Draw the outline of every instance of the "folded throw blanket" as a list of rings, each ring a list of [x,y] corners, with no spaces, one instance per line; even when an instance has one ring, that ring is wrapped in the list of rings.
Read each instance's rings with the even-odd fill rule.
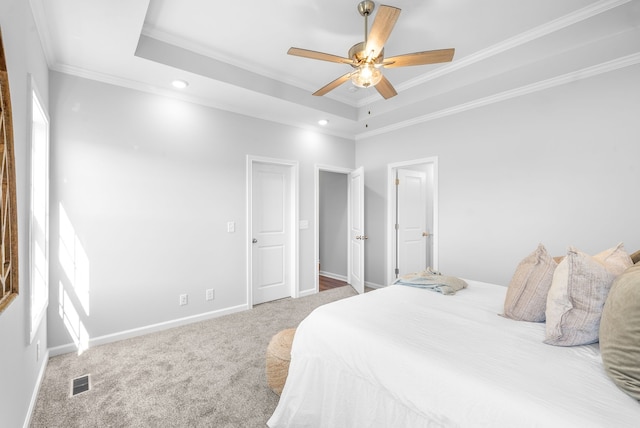
[[[429,268],[429,269],[419,273],[415,273],[404,275],[398,278],[394,283],[395,284],[410,286],[432,290],[447,295],[453,295],[458,291],[467,287],[468,285],[465,281],[459,278],[451,276],[446,276],[434,271]]]

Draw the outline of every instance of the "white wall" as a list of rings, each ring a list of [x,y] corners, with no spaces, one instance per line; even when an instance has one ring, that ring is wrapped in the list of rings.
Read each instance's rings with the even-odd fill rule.
[[[19,296],[0,316],[0,425],[8,427],[19,427],[25,425],[30,415],[30,406],[34,405],[39,382],[46,366],[47,330],[46,321],[41,325],[32,342],[30,342],[29,307],[30,296],[29,277],[30,143],[27,138],[27,104],[31,99],[28,90],[28,74],[32,75],[45,104],[47,103],[48,80],[48,71],[28,2],[23,0],[10,0],[0,2],[0,21],[10,82],[13,122],[17,187],[19,257]],[[36,345],[40,341],[41,356],[37,359]]]
[[[319,239],[321,272],[333,277],[347,278],[348,252],[348,174],[325,171],[320,171],[319,176]]]
[[[184,102],[58,73],[51,73],[52,162],[51,205],[52,260],[57,261],[51,267],[51,306],[49,313],[49,343],[52,348],[68,350],[73,337],[59,316],[58,305],[62,303],[69,315],[73,331],[80,323],[91,340],[112,340],[123,332],[213,312],[242,307],[247,304],[246,281],[246,154],[298,161],[300,166],[299,219],[309,221],[309,229],[300,230],[300,291],[313,290],[315,286],[314,223],[314,164],[319,163],[351,168],[354,164],[354,142]],[[56,242],[75,242],[75,255],[70,257],[67,243],[60,249]],[[68,302],[59,301],[58,283],[69,294]],[[215,288],[215,301],[205,302],[206,288]],[[189,294],[189,305],[178,306],[178,295]],[[236,233],[227,233],[227,221],[236,221]],[[60,227],[63,209],[71,227]],[[75,274],[71,264],[67,258],[75,258]],[[88,290],[88,304],[81,303]],[[84,269],[89,271],[86,281],[82,276]],[[57,262],[66,253],[67,261]]]
[[[640,181],[640,127],[640,66],[636,65],[562,86],[358,141],[356,145],[356,164],[365,166],[366,173],[366,228],[369,239],[367,243],[366,281],[384,284],[384,275],[386,204],[386,165],[390,163],[434,156],[439,158],[439,268],[443,273],[507,285],[519,261],[542,242],[552,254],[565,254],[567,246],[572,245],[589,253],[595,253],[623,241],[629,253],[640,249],[640,229],[637,225],[640,202],[637,186]]]

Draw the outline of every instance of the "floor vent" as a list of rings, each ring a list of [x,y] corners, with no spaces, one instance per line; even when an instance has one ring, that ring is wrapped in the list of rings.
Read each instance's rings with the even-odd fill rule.
[[[90,389],[90,378],[88,374],[83,376],[79,377],[72,380],[71,391],[71,395],[74,396],[87,391]]]

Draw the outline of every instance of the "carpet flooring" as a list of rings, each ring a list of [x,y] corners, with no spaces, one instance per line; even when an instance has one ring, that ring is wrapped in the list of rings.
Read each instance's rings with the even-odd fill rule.
[[[30,427],[214,427],[218,428],[263,427],[275,408],[279,397],[268,388],[265,373],[265,352],[271,337],[282,329],[294,327],[315,308],[326,303],[355,295],[352,287],[342,287],[298,299],[285,299],[256,306],[251,310],[92,348],[80,355],[66,354],[50,358],[31,420]],[[75,396],[70,396],[70,380],[86,374],[91,376],[91,390]]]

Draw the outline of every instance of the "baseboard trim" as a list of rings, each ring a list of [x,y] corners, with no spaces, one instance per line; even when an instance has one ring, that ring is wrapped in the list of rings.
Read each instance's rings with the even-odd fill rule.
[[[32,395],[27,413],[27,415],[22,428],[29,428],[31,423],[31,419],[36,405],[39,393],[46,371],[50,355],[49,350],[46,350],[44,354],[40,357],[43,359],[34,389]]]
[[[385,285],[377,284],[378,283],[366,282],[365,280],[365,286],[368,287],[376,289],[387,287]]]
[[[347,282],[347,276],[336,274],[324,271],[320,271],[319,274],[319,275],[338,280],[342,281]]]
[[[309,296],[317,293],[318,292],[314,289],[310,289],[306,290],[303,290],[299,292],[299,298]]]
[[[143,335],[189,324],[219,317],[251,309],[249,305],[245,304],[191,316],[164,322],[111,334],[97,337],[89,340],[89,347],[97,346]],[[71,343],[51,348],[48,350],[49,356],[55,356],[78,351],[75,344]]]

